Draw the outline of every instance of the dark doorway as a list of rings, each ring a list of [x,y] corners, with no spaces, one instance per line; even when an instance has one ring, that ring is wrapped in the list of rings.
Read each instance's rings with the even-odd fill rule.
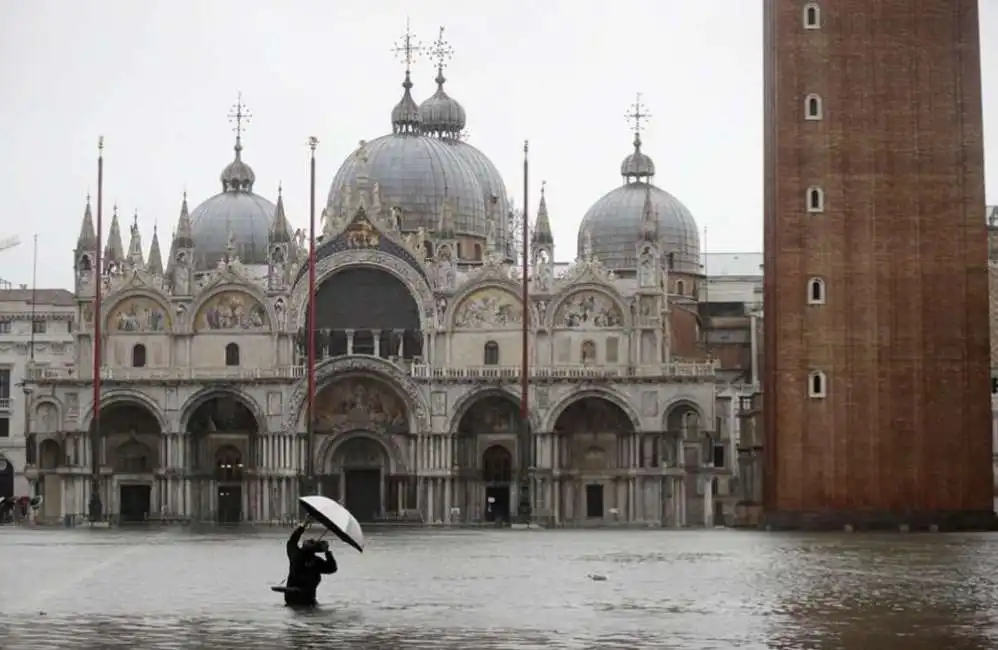
[[[14,469],[11,463],[4,457],[0,455],[0,498],[14,496]]]
[[[510,487],[508,483],[507,485],[490,486],[486,488],[485,520],[490,522],[499,521],[509,522],[511,513],[510,508]]]
[[[586,514],[587,518],[602,518],[604,515],[604,493],[603,486],[598,484],[591,484],[586,486]]]
[[[345,486],[344,505],[354,516],[360,522],[371,522],[379,518],[381,511],[381,469],[349,469],[344,472]]]
[[[218,487],[217,496],[217,518],[219,523],[237,523],[241,521],[242,509],[242,493],[241,486],[237,485],[222,485]]]
[[[151,485],[121,485],[119,490],[120,500],[120,523],[135,523],[147,521],[151,508]]]

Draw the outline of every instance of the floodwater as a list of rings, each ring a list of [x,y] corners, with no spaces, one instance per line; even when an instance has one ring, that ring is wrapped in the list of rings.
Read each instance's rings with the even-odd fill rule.
[[[364,555],[338,544],[335,548],[341,571],[320,586],[320,609],[307,614],[288,609],[269,587],[285,577],[284,529],[190,531],[179,528],[124,530],[53,530],[4,527],[0,529],[0,645],[3,649],[208,648],[216,649],[565,648],[816,648],[869,650],[954,650],[998,647],[998,535],[803,535],[724,531],[478,531],[399,529],[372,532]],[[605,575],[606,581],[593,581],[589,574]]]

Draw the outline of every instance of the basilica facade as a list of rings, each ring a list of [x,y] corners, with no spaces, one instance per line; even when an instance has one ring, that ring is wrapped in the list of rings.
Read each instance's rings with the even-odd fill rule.
[[[332,182],[323,212],[316,267],[316,390],[313,438],[306,435],[308,266],[306,237],[290,225],[280,193],[274,203],[254,192],[257,178],[245,159],[239,128],[233,161],[221,172],[221,192],[190,211],[185,195],[165,257],[156,231],[147,252],[136,224],[125,248],[118,214],[113,215],[100,268],[92,208],[87,204],[74,259],[78,310],[73,363],[32,369],[26,477],[45,498],[41,515],[54,520],[86,512],[95,468],[105,509],[123,521],[164,517],[197,520],[272,522],[295,517],[302,477],[311,473],[321,493],[342,500],[359,519],[462,523],[514,517],[518,480],[528,477],[533,518],[546,525],[637,523],[659,526],[709,525],[714,518],[713,492],[722,469],[715,465],[715,364],[700,355],[696,298],[702,273],[696,223],[680,201],[653,183],[654,167],[636,128],[633,147],[620,166],[622,182],[597,201],[582,220],[573,264],[556,264],[547,197],[542,191],[527,251],[521,250],[503,178],[485,155],[463,139],[465,109],[445,91],[441,64],[435,94],[417,104],[407,70],[402,98],[391,112],[391,133],[362,144],[345,160]],[[94,350],[99,348],[102,383],[99,429],[94,426],[92,367]],[[529,435],[521,435],[521,373],[529,373]],[[523,319],[527,320],[529,365],[521,365]],[[99,459],[91,456],[91,437],[97,436]],[[104,294],[98,310],[94,297],[98,281]],[[520,271],[520,255],[528,257],[528,277]],[[101,323],[101,346],[94,345],[96,323]]]

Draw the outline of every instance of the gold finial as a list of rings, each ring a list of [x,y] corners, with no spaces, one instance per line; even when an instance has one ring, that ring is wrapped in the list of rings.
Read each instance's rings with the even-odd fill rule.
[[[431,56],[437,63],[438,71],[442,71],[453,54],[453,49],[449,43],[444,40],[444,35],[445,27],[439,27],[438,38],[433,44],[429,51]]]
[[[308,145],[312,153],[314,153],[319,143],[318,137],[313,136],[308,137]]]
[[[546,180],[542,180],[541,182],[541,186],[540,190],[543,198],[545,192],[546,186]]]
[[[117,218],[118,214],[118,206],[116,202],[113,205],[112,214],[113,218]]]
[[[252,116],[248,108],[242,101],[241,91],[237,96],[237,102],[232,108],[228,116],[230,121],[234,122],[233,130],[236,134],[237,147],[241,141],[241,136],[245,129],[245,126],[249,123]]]
[[[104,136],[99,136],[98,141],[98,147],[99,153],[103,154],[102,153],[104,148]]]
[[[401,57],[405,63],[407,72],[409,72],[417,54],[425,48],[416,40],[415,34],[411,30],[409,17],[407,17],[405,30],[402,36],[393,49],[396,55]]]
[[[636,102],[630,107],[629,112],[625,116],[628,121],[631,125],[633,130],[636,134],[640,133],[644,127],[642,121],[651,117],[651,114],[646,112],[647,110],[641,101],[642,93],[638,92],[636,95]]]
[[[282,182],[279,182],[278,189],[277,188],[278,198],[281,199],[282,198],[283,192],[283,186]]]
[[[136,208],[133,215],[133,230],[138,228],[137,224],[138,220],[138,212],[137,208]]]
[[[523,151],[525,155],[528,153],[529,149],[529,142],[528,140],[524,140]]]

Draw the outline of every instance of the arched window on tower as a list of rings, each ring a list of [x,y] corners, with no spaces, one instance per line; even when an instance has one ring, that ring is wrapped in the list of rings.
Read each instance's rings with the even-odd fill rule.
[[[822,99],[818,94],[812,93],[805,98],[805,116],[807,120],[813,121],[822,119],[823,115]]]
[[[494,341],[488,341],[484,347],[484,365],[499,365],[499,345]]]
[[[821,17],[820,8],[817,3],[813,2],[806,4],[803,11],[803,22],[805,29],[816,30],[821,28]]]
[[[824,196],[822,188],[815,186],[808,188],[806,195],[807,211],[811,213],[820,213],[824,211]]]
[[[676,293],[679,295],[685,295],[685,285],[682,279],[676,282]]]
[[[814,371],[810,373],[808,381],[808,392],[810,398],[822,398],[826,397],[827,391],[827,377],[822,371]]]
[[[822,279],[817,277],[809,279],[808,294],[808,303],[812,305],[820,305],[824,304],[826,299],[825,284]]]
[[[132,366],[136,368],[141,368],[146,366],[147,358],[147,352],[146,347],[142,344],[135,344],[132,349]]]
[[[240,366],[240,351],[239,346],[235,343],[228,343],[225,348],[225,365],[228,367]]]

